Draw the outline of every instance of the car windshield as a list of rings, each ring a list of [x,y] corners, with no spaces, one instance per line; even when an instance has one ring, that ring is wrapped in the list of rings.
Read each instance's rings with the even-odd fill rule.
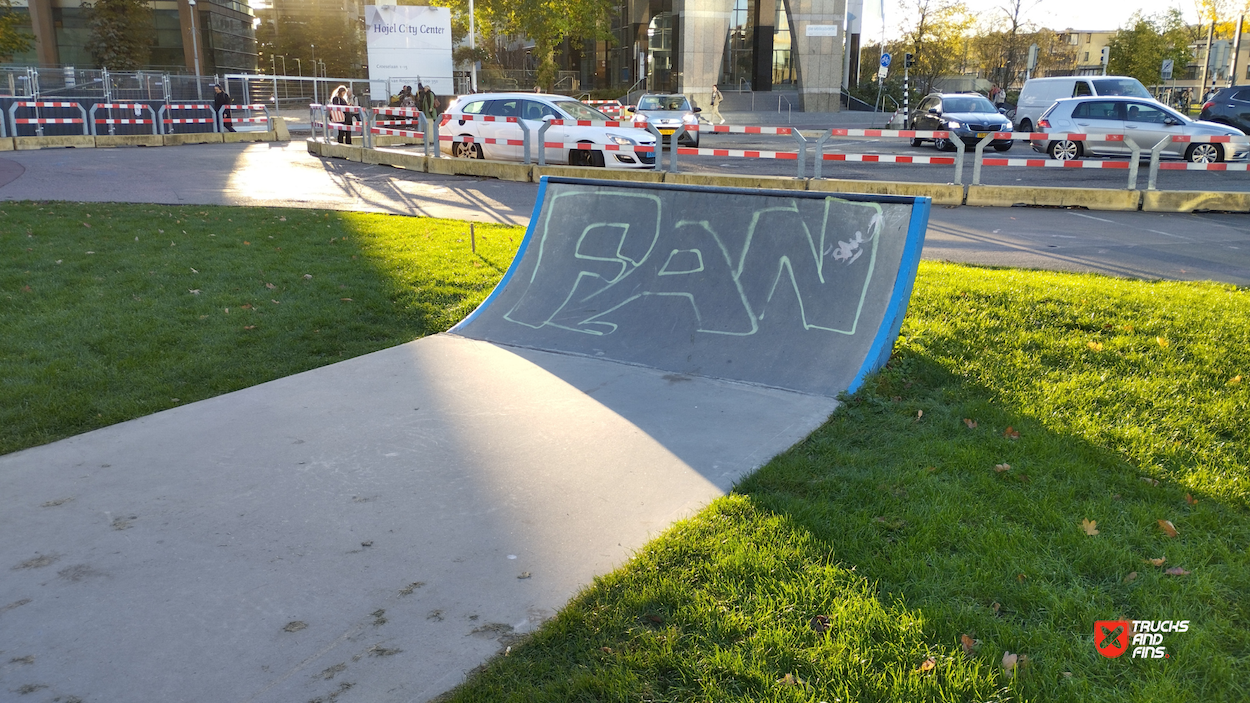
[[[985,98],[978,96],[974,97],[943,98],[943,108],[944,112],[953,113],[996,113],[997,109]]]
[[[569,99],[570,100],[563,100],[553,101],[554,105],[566,114],[574,119],[582,120],[603,121],[609,121],[613,119],[601,112],[578,101]]]
[[[679,95],[674,95],[670,96],[643,96],[640,100],[638,106],[638,110],[675,111],[688,111],[691,109],[685,96]]]
[[[1123,96],[1143,98],[1152,98],[1151,94],[1136,79],[1125,78],[1121,79],[1095,79],[1093,83],[1098,95],[1113,96]]]

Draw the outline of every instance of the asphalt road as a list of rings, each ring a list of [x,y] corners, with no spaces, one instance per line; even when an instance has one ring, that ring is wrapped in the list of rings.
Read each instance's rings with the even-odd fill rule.
[[[201,145],[152,149],[98,149],[7,152],[0,159],[0,201],[28,199],[307,207],[443,217],[526,225],[538,190],[536,184],[430,174],[309,156],[302,142],[268,144]],[[1148,279],[1211,280],[1250,286],[1250,216],[1230,214],[1107,213],[1068,209],[943,207],[933,209],[924,250],[924,258],[977,264],[1091,272]],[[899,166],[879,165],[863,167],[878,179],[899,178]],[[1084,174],[1064,169],[1059,175]],[[1178,178],[1202,174],[1178,173]]]

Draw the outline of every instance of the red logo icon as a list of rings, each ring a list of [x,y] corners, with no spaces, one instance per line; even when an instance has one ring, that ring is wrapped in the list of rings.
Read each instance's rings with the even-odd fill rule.
[[[1110,658],[1117,658],[1127,650],[1132,627],[1132,622],[1123,620],[1121,621],[1096,621],[1094,627],[1094,641],[1097,651],[1104,656]]]

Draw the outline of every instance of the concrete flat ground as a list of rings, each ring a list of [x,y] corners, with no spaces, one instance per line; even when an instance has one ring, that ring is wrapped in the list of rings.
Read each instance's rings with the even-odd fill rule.
[[[833,399],[662,372],[613,362],[504,347],[449,335],[437,336],[0,458],[0,652],[0,701],[30,690],[34,700],[130,701],[240,701],[301,703],[351,689],[341,701],[424,701],[456,685],[472,669],[548,618],[592,578],[621,564],[651,537],[729,489],[733,482],[814,430],[837,406]]]

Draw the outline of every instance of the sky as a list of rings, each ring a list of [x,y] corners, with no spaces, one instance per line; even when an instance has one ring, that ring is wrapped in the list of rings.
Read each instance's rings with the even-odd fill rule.
[[[1104,30],[1115,30],[1120,28],[1137,9],[1148,15],[1164,12],[1173,7],[1180,9],[1188,22],[1197,22],[1197,16],[1193,0],[1134,0],[1127,2],[1115,0],[1025,0],[1025,19],[1053,29]],[[897,36],[909,20],[896,0],[885,0],[885,17],[887,38]],[[880,0],[864,0],[864,23],[863,34],[865,39],[879,37],[882,25],[878,17]],[[1008,4],[1008,0],[964,0],[966,5],[978,16],[983,17]]]

